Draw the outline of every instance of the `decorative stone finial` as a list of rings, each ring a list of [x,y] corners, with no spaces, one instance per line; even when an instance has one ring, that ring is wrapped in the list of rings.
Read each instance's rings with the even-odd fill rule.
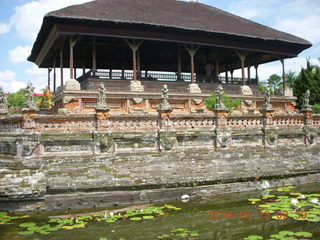
[[[223,88],[220,84],[217,88],[216,92],[215,90],[216,96],[216,102],[214,111],[215,110],[226,110],[226,108],[222,100],[222,96],[224,92],[223,93]]]
[[[0,85],[0,114],[7,114],[8,112],[7,101],[2,87]]]
[[[26,107],[24,110],[33,110],[38,111],[38,109],[35,103],[34,98],[34,94],[35,86],[34,88],[31,82],[28,82],[26,89],[27,90],[26,97],[27,98]]]
[[[171,111],[172,109],[172,108],[168,101],[168,88],[166,84],[164,84],[162,88],[161,101],[160,105],[158,107],[158,111]]]
[[[271,98],[270,97],[270,89],[268,88],[265,93],[264,102],[264,103],[261,110],[264,111],[269,111],[273,110],[272,105],[270,103]]]
[[[307,91],[306,91],[304,95],[303,93],[304,100],[303,98],[302,110],[307,111],[312,111],[310,103],[310,91],[308,88]]]
[[[97,109],[102,110],[108,110],[108,107],[106,101],[106,91],[105,87],[103,83],[101,83],[99,89],[99,95],[98,100]]]

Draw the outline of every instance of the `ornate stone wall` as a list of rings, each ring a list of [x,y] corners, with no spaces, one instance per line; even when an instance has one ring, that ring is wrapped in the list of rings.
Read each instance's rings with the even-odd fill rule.
[[[320,169],[320,116],[308,113],[291,115],[275,115],[271,113],[256,115],[230,116],[218,113],[215,117],[211,114],[175,115],[169,112],[157,115],[130,115],[114,116],[107,113],[97,112],[97,114],[79,115],[31,115],[27,118],[22,116],[10,116],[0,120],[0,201],[27,200],[38,200],[53,193],[76,191],[98,191],[144,189],[167,187],[216,184],[220,182],[234,182],[245,181],[256,177],[269,178],[318,173]],[[26,118],[29,124],[24,124]]]

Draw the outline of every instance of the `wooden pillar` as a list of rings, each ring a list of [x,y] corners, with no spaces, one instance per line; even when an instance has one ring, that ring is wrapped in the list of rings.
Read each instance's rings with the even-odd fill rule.
[[[141,69],[140,54],[140,50],[137,50],[137,77],[140,78],[141,76]]]
[[[96,64],[96,40],[94,36],[93,38],[92,57],[92,66],[93,76],[97,75],[96,74],[97,69]]]
[[[218,56],[216,56],[215,63],[215,82],[218,82],[219,80],[219,61]]]
[[[145,78],[148,78],[148,70],[145,70]]]
[[[74,68],[74,77],[76,80],[77,76],[77,70],[75,66]]]
[[[241,61],[242,78],[242,84],[244,85],[246,84],[245,79],[245,74],[244,65],[246,57],[246,54],[243,53],[239,51],[236,51],[236,52],[239,57]]]
[[[73,79],[74,77],[74,58],[73,49],[79,39],[80,38],[75,39],[74,40],[72,36],[70,39],[70,60],[69,58],[70,66],[70,79]]]
[[[181,55],[181,46],[182,45],[178,44],[178,50],[177,63],[178,71],[177,80],[180,81],[181,79],[182,70]]]
[[[110,68],[109,74],[109,78],[112,79],[113,75],[112,77],[112,71],[114,71]]]
[[[256,65],[254,66],[255,70],[255,75],[256,83],[259,83],[258,70],[259,65]]]
[[[191,62],[191,83],[195,83],[194,74],[195,70],[194,69],[194,57],[197,52],[199,48],[199,46],[189,45],[191,46],[185,45],[185,47],[189,53],[190,54]]]
[[[53,69],[54,70],[53,77],[53,90],[56,91],[56,61],[54,58]]]
[[[63,47],[60,51],[60,74],[61,86],[65,85],[64,84],[64,80],[63,69]]]
[[[248,78],[247,76],[247,81],[250,82],[251,76],[251,70],[250,72],[251,67],[249,64],[247,68],[247,72],[248,76],[247,74]]]
[[[231,78],[231,82],[233,85],[234,81],[234,77],[233,76],[234,70],[232,70],[234,69],[230,70]]]
[[[133,39],[132,42],[132,43],[128,41],[130,40],[125,39],[126,43],[128,44],[131,49],[133,53],[133,80],[136,81],[137,81],[137,62],[136,53],[139,48],[143,42],[142,40],[137,40]]]
[[[226,71],[225,74],[225,81],[227,85],[229,81],[228,75],[228,71]]]
[[[50,91],[51,87],[51,81],[50,76],[51,68],[48,68],[48,88]]]
[[[282,66],[282,73],[283,87],[283,95],[285,95],[285,90],[287,86],[286,85],[286,79],[285,68],[284,59],[282,58],[280,59]]]
[[[122,70],[121,79],[124,79],[125,78],[125,74],[124,61],[124,49],[122,46],[121,55],[121,60]]]

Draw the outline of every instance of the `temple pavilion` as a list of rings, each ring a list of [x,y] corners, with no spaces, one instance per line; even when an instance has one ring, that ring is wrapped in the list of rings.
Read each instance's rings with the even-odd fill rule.
[[[275,97],[271,100],[283,111],[293,111],[295,99],[287,90],[285,78],[285,59],[295,57],[301,52],[311,46],[310,42],[295,36],[268,27],[201,3],[172,0],[98,0],[68,7],[45,15],[41,28],[28,60],[35,63],[41,68],[48,68],[48,86],[55,91],[56,110],[63,107],[70,111],[91,111],[96,104],[99,86],[103,83],[108,93],[108,103],[114,112],[128,111],[153,112],[160,95],[160,88],[165,82],[168,86],[170,98],[176,111],[203,112],[203,100],[216,89],[217,85],[222,85],[225,92],[246,101],[247,107],[255,109],[261,105],[263,100],[258,91],[258,68],[260,64],[276,61],[281,61],[283,70],[283,95]],[[235,78],[232,73],[240,68],[242,73],[242,78]],[[69,68],[71,73],[64,77],[63,68]]]

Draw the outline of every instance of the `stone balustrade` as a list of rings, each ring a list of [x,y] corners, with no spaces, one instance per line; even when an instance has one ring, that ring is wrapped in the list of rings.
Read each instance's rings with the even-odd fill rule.
[[[34,120],[34,124],[30,123],[30,119],[28,119],[29,126],[34,126],[32,127],[26,127],[24,123],[26,120],[20,115],[14,115],[0,119],[0,132],[4,133],[9,132],[28,132],[32,131],[43,132],[57,132],[80,131],[93,131],[101,129],[124,130],[141,130],[145,129],[154,130],[160,129],[160,123],[161,117],[155,114],[135,115],[112,115],[105,119],[98,121],[95,114],[67,115],[60,115],[35,115]],[[216,127],[214,114],[173,115],[170,114],[169,118],[164,120],[166,122],[165,126],[175,129],[204,129],[202,128],[212,129]],[[263,127],[263,116],[259,114],[254,115],[230,115],[226,117],[223,117],[225,122],[223,126],[229,128],[238,128]],[[302,114],[276,114],[273,118],[273,122],[271,126],[283,127],[288,126],[295,126],[300,127],[305,125],[305,116]],[[314,114],[311,118],[309,126],[320,126],[320,115]]]

